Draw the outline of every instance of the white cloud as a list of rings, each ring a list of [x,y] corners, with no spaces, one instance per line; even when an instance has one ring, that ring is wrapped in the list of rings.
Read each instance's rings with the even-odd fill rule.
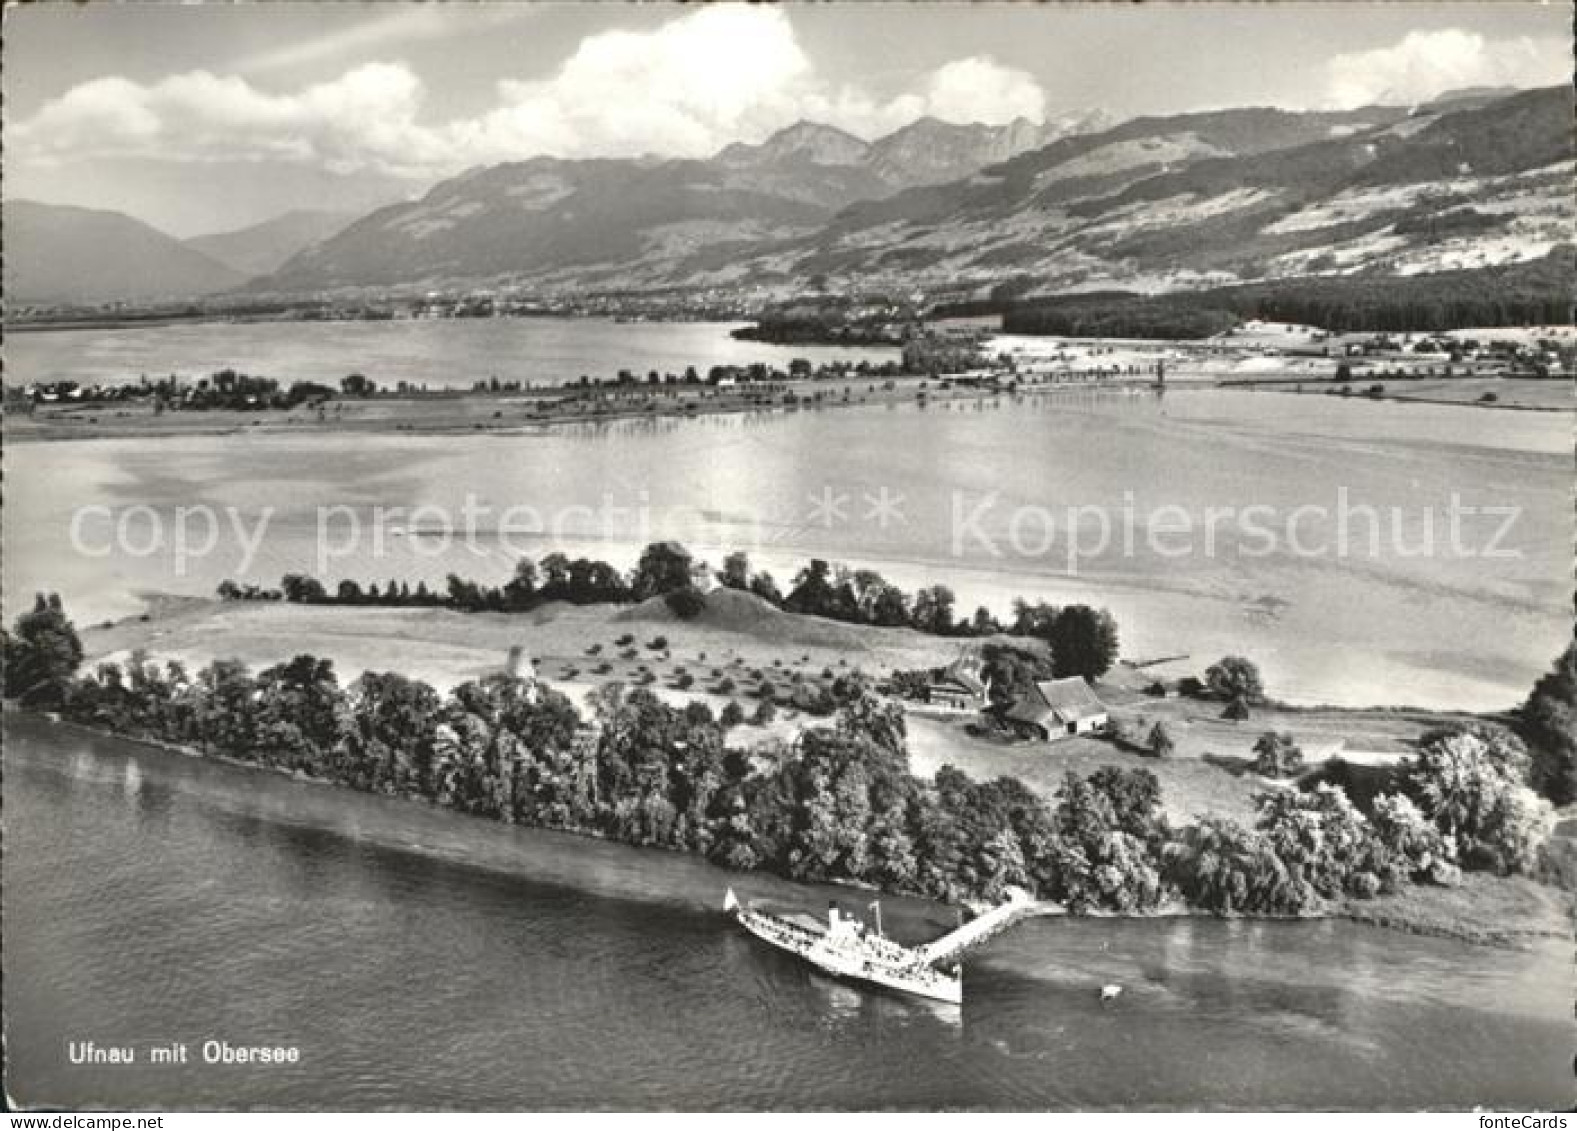
[[[1000,126],[1022,116],[1037,122],[1044,120],[1045,94],[1029,73],[999,64],[988,56],[974,56],[950,62],[919,78],[909,90],[883,100],[857,87],[845,86],[834,91],[818,87],[803,93],[797,114],[789,115],[789,121],[801,117],[837,125],[867,139],[889,133],[925,115],[960,124],[981,123]]]
[[[1565,81],[1571,67],[1570,44],[1561,40],[1524,37],[1494,41],[1476,33],[1452,28],[1426,32],[1412,32],[1393,46],[1337,56],[1326,65],[1327,91],[1332,105],[1348,108],[1377,103],[1408,104],[1425,101],[1449,91],[1476,86],[1535,86]]]
[[[814,81],[812,64],[801,50],[786,16],[779,10],[721,4],[696,11],[647,33],[614,31],[588,37],[550,79],[536,82],[500,82],[501,105],[464,132],[486,151],[567,155],[659,153],[698,157],[789,113],[797,92]]]
[[[285,160],[314,164],[337,173],[372,167],[399,174],[414,174],[443,153],[414,121],[423,95],[419,80],[402,65],[367,64],[327,83],[311,85],[289,96],[263,93],[238,76],[221,77],[202,70],[176,75],[146,86],[115,78],[93,79],[45,105],[30,119],[7,129],[7,146],[29,159],[48,164],[77,157],[152,157],[186,161]]]
[[[990,124],[1005,124],[1020,116],[1039,122],[1044,118],[1045,96],[1033,77],[1024,72],[1000,66],[987,57],[971,57],[946,64],[932,75],[926,90],[927,109],[933,116],[955,122],[984,122]]]
[[[267,93],[240,77],[192,71],[147,85],[106,77],[73,88],[6,132],[13,154],[44,164],[84,157],[141,156],[175,161],[288,160],[344,172],[366,169],[412,178],[445,175],[465,167],[544,154],[566,157],[639,155],[707,156],[734,140],[756,140],[801,118],[827,122],[869,137],[890,131],[925,113],[958,122],[1005,122],[1020,116],[1040,119],[1045,97],[1031,76],[982,56],[954,61],[916,79],[908,89],[883,97],[854,85],[834,87],[819,76],[781,9],[725,4],[696,9],[647,32],[610,31],[587,37],[548,79],[500,81],[496,105],[475,117],[434,124],[419,121],[424,91],[420,79],[402,63],[369,63],[332,80],[285,93]],[[403,15],[371,24],[332,46],[335,52],[412,32],[416,15]],[[302,62],[304,47],[252,58],[251,70]]]

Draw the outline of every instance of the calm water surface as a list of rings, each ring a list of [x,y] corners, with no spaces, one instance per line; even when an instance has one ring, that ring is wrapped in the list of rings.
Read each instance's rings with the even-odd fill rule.
[[[932,1006],[834,983],[745,936],[716,910],[726,884],[773,903],[817,908],[827,891],[724,873],[691,860],[460,818],[433,810],[150,750],[11,715],[5,729],[4,969],[10,1093],[26,1105],[551,1108],[578,1107],[1413,1108],[1554,1108],[1571,1102],[1569,946],[1513,953],[1341,924],[1039,921],[1015,928],[969,961],[963,1007]],[[211,1040],[299,1045],[297,1066],[70,1066],[67,1041],[137,1045]],[[888,927],[912,941],[946,929],[941,911],[889,900]],[[1098,1005],[1097,987],[1115,980],[1127,989],[1112,1007]]]
[[[1004,615],[1014,597],[1107,605],[1118,615],[1128,658],[1189,654],[1188,672],[1232,652],[1254,657],[1274,695],[1294,701],[1500,709],[1520,701],[1569,635],[1571,416],[1221,390],[1173,391],[1161,396],[1084,393],[662,421],[627,421],[515,434],[435,437],[294,434],[201,436],[6,445],[5,578],[8,616],[38,588],[59,589],[81,621],[134,612],[145,590],[208,595],[227,576],[275,586],[284,572],[441,585],[449,571],[495,583],[508,578],[519,555],[563,549],[631,566],[648,540],[677,537],[717,565],[728,550],[745,549],[784,583],[811,556],[878,568],[908,588],[943,581],[958,591],[962,614],[984,603]],[[178,559],[173,534],[180,509],[209,505],[219,522],[211,554]],[[111,541],[123,519],[130,550],[96,557]],[[265,516],[264,538],[250,556],[232,522],[254,535]],[[81,545],[73,548],[72,518],[82,514]],[[1459,518],[1452,534],[1452,506],[1481,508]],[[202,545],[206,529],[192,525],[188,545]]]
[[[403,380],[436,388],[470,386],[488,378],[554,384],[582,376],[612,378],[622,369],[681,373],[693,364],[704,374],[711,365],[763,362],[785,366],[790,358],[895,360],[896,349],[773,345],[732,339],[727,332],[746,323],[619,323],[605,319],[523,318],[354,322],[212,322],[124,329],[22,332],[6,334],[6,382],[12,384],[69,379],[84,383],[116,383],[175,374],[194,379],[228,367],[289,381],[312,380],[331,384],[356,371],[390,387]]]

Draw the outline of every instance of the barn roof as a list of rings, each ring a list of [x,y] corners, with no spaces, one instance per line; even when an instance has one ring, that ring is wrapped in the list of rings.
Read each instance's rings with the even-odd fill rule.
[[[1053,721],[1064,725],[1105,714],[1107,710],[1082,677],[1070,677],[1062,679],[1037,682],[1013,704],[1007,713],[1010,719],[1046,727],[1047,723]]]

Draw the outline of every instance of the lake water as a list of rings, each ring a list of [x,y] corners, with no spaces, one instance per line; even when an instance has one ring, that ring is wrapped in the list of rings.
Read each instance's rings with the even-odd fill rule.
[[[648,540],[677,537],[712,562],[742,548],[784,582],[812,555],[877,568],[908,588],[941,580],[957,590],[963,614],[982,602],[1005,614],[1013,597],[1108,605],[1120,620],[1125,655],[1140,660],[1187,653],[1192,672],[1228,653],[1248,654],[1263,668],[1271,694],[1291,701],[1499,709],[1520,701],[1569,636],[1571,416],[1224,390],[1177,390],[1164,394],[1082,393],[616,423],[478,436],[239,434],[7,445],[4,580],[8,617],[41,588],[58,589],[82,622],[134,611],[147,590],[209,595],[224,577],[274,585],[284,572],[441,585],[448,572],[502,582],[521,553],[586,552],[628,567]],[[212,553],[177,553],[181,508],[211,507]],[[188,550],[209,543],[208,516],[186,517]]]
[[[14,714],[5,718],[6,848],[2,865],[8,1092],[23,1104],[71,1107],[566,1108],[1160,1108],[1555,1109],[1571,1102],[1569,944],[1506,952],[1339,923],[1032,921],[1000,937],[967,962],[963,1007],[934,1006],[832,982],[748,937],[718,911],[725,886],[781,906],[824,907],[829,890],[725,873],[688,859],[467,819],[426,808],[156,751]],[[209,1066],[198,1061],[203,1041],[299,1046],[296,1066]],[[946,930],[945,914],[924,904],[884,901],[887,926],[911,942]],[[137,1046],[140,1064],[70,1065],[68,1042]],[[149,1044],[186,1042],[194,1064],[148,1065]],[[1114,981],[1126,988],[1114,1005],[1099,1005],[1097,988]]]
[[[704,375],[711,365],[763,362],[785,367],[791,358],[887,361],[897,358],[896,349],[777,345],[732,339],[727,332],[746,323],[620,323],[607,319],[544,318],[434,319],[375,322],[205,322],[123,329],[10,332],[5,341],[5,380],[12,385],[68,379],[83,383],[120,383],[175,374],[194,379],[227,368],[288,382],[306,379],[334,385],[349,373],[362,373],[388,388],[403,380],[436,388],[470,388],[477,379],[558,384],[584,375],[612,379],[625,367],[643,376],[651,369],[682,374],[692,364]]]

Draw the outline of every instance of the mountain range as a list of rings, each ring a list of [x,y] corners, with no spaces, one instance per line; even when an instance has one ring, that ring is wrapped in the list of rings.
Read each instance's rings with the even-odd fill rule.
[[[245,276],[253,277],[273,272],[297,252],[335,234],[357,219],[357,213],[302,209],[291,211],[242,229],[189,238],[183,243]]]
[[[8,199],[4,204],[4,285],[7,305],[60,302],[145,302],[173,298],[186,298],[227,290],[245,282],[248,276],[154,228],[121,213]]]
[[[495,167],[437,185],[423,200],[378,211],[249,285],[252,291],[298,292],[467,280],[563,291],[692,288],[787,294],[817,279],[833,289],[885,289],[962,297],[1118,286],[1142,291],[1213,285],[1278,275],[1340,271],[1412,272],[1532,258],[1573,237],[1571,92],[1459,91],[1427,105],[1319,113],[1253,108],[1143,118],[1051,136],[1025,123],[987,129],[922,120],[870,145],[829,127],[801,123],[757,146],[732,145],[711,160],[656,163],[535,161]]]
[[[178,240],[126,215],[27,201],[6,201],[4,220],[10,248],[5,290],[10,304],[145,302],[211,296],[255,279],[254,289],[300,292],[332,287],[390,286],[517,273],[523,263],[589,268],[642,255],[654,240],[677,255],[723,240],[774,239],[808,233],[851,203],[958,176],[1105,119],[1091,116],[1061,118],[1040,126],[1023,119],[1004,126],[960,126],[926,117],[871,143],[829,126],[801,122],[757,144],[731,144],[709,161],[604,160],[570,161],[542,158],[470,171],[434,187],[421,200],[389,206],[362,218],[339,212],[296,210],[242,229]]]
[[[1067,138],[958,180],[851,205],[811,236],[690,259],[667,270],[703,287],[748,278],[761,287],[780,279],[860,279],[867,287],[919,288],[931,293],[1048,292],[1116,288],[1158,291],[1312,273],[1411,273],[1535,258],[1574,238],[1572,92],[1564,88],[1465,98],[1406,111],[1384,108],[1333,115],[1250,109],[1134,120],[1107,131]]]
[[[575,160],[544,158],[477,169],[437,185],[421,200],[376,211],[331,240],[308,248],[250,289],[297,293],[345,287],[443,284],[453,280],[593,271],[652,258],[675,263],[712,247],[773,242],[812,235],[848,205],[971,174],[981,167],[1034,148],[1069,131],[1100,124],[1100,118],[1062,119],[1040,126],[1021,119],[1005,126],[954,125],[926,117],[870,143],[834,127],[801,121],[756,144],[733,143],[707,161]]]
[[[5,293],[8,305],[147,303],[186,300],[231,291],[251,279],[271,273],[304,248],[331,236],[356,218],[354,214],[299,209],[235,231],[179,239],[122,213],[17,199],[4,201]]]
[[[708,160],[535,159],[474,169],[436,185],[419,199],[382,208],[358,219],[297,213],[240,233],[204,237],[152,255],[143,290],[208,294],[242,282],[246,295],[316,295],[393,288],[518,286],[539,293],[638,290],[729,292],[767,298],[803,291],[811,280],[832,290],[889,290],[961,298],[1107,288],[1167,290],[1294,274],[1348,272],[1404,273],[1532,258],[1573,237],[1571,91],[1462,90],[1423,105],[1319,113],[1253,108],[1139,118],[1116,124],[1095,114],[1050,122],[960,126],[925,117],[871,143],[829,126],[802,121],[757,144],[731,144]],[[64,268],[72,263],[104,293],[103,259],[119,258],[119,243],[99,240],[99,260],[34,252],[7,274],[8,295],[68,294]],[[65,238],[62,217],[44,226],[36,209],[6,204],[7,243]]]

